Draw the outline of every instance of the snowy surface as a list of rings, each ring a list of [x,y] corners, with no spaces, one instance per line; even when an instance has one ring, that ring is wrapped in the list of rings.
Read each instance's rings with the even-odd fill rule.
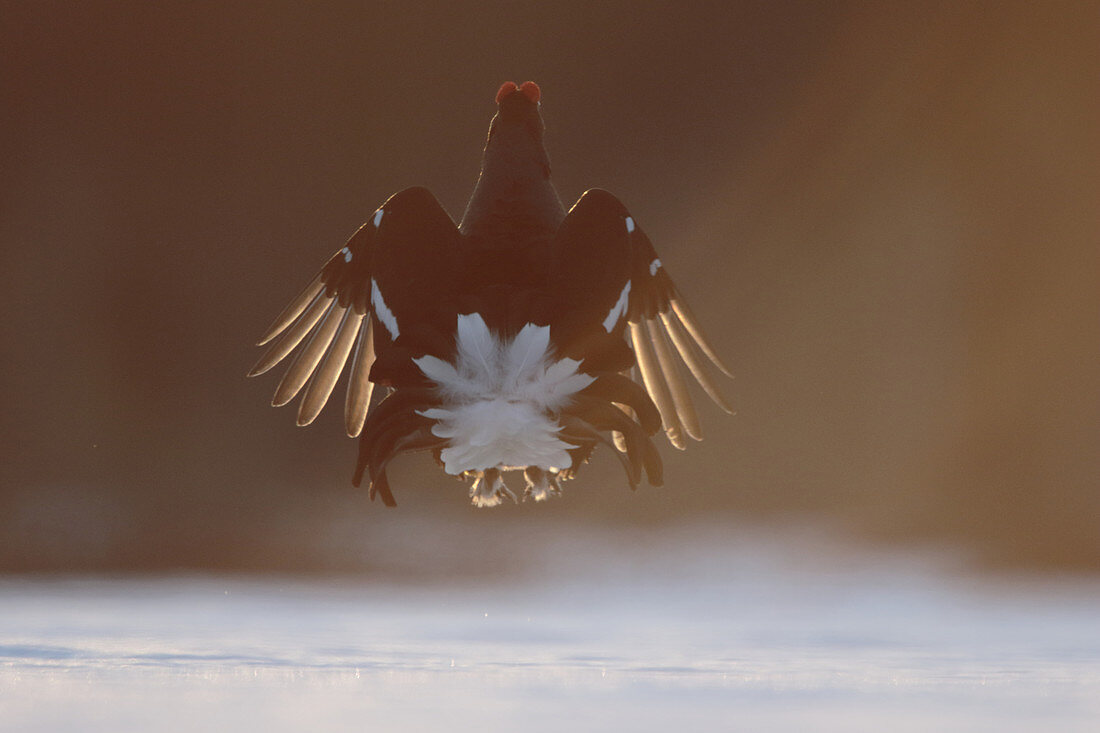
[[[588,547],[539,572],[509,579],[405,584],[360,578],[317,580],[226,576],[135,579],[0,579],[0,728],[6,731],[379,730],[533,731],[584,730],[1091,731],[1100,730],[1100,591],[1084,582],[970,580],[910,562],[868,561],[808,547],[793,551],[777,540],[725,545],[667,537],[631,550],[593,555]]]

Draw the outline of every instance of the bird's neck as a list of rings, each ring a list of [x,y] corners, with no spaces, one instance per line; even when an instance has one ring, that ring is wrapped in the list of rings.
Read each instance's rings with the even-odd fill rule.
[[[487,149],[480,175],[460,225],[460,231],[466,239],[480,248],[508,250],[533,246],[549,240],[557,230],[566,213],[549,176],[549,164],[545,155],[499,154]]]

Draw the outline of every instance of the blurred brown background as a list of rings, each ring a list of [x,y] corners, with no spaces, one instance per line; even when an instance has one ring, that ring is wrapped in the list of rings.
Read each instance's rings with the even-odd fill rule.
[[[877,541],[966,548],[982,563],[1100,570],[1100,6],[1095,3],[620,3],[247,3],[43,2],[0,4],[0,243],[5,291],[0,526],[0,570],[246,569],[366,570],[428,562],[423,540],[458,567],[490,528],[535,526],[563,533],[579,523],[660,523],[704,518],[713,523],[802,522]],[[457,218],[473,185],[496,87],[505,80],[540,82],[556,183],[568,203],[594,185],[613,190],[633,209],[738,375],[729,390],[737,416],[705,410],[706,441],[683,454],[666,449],[668,486],[629,494],[610,455],[601,457],[557,502],[478,512],[467,506],[461,486],[418,457],[406,459],[392,474],[400,507],[389,511],[349,486],[356,449],[331,407],[311,429],[294,428],[292,412],[266,407],[278,377],[242,378],[258,354],[251,344],[285,302],[386,196],[407,185],[426,185]]]

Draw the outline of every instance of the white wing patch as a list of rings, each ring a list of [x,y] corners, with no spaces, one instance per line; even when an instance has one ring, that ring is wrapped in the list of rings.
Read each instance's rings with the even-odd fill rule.
[[[396,340],[400,333],[396,318],[385,302],[376,280],[372,277],[371,284],[371,300],[373,308],[379,319],[390,334],[391,338]]]
[[[651,276],[655,276],[658,270],[662,265],[661,261],[657,257],[649,264],[649,271]]]
[[[379,228],[381,222],[384,214],[385,213],[383,209],[378,209],[373,218],[373,225],[376,229]]]
[[[628,279],[623,289],[617,302],[613,305],[603,323],[604,328],[608,333],[612,332],[620,319],[627,312],[631,283]]]
[[[345,246],[341,251],[342,255],[343,253],[345,263],[350,263],[353,257],[349,247]]]
[[[628,233],[633,233],[635,230],[635,223],[632,217],[628,216],[624,218],[626,227]]]

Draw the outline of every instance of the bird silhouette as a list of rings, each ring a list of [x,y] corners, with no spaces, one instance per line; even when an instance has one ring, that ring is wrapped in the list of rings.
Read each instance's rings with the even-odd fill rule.
[[[502,84],[484,150],[480,176],[458,227],[428,189],[414,187],[398,192],[383,203],[280,314],[258,343],[269,346],[248,376],[260,375],[293,355],[272,401],[278,407],[301,395],[297,424],[309,425],[324,407],[347,366],[346,433],[360,441],[353,483],[369,480],[370,497],[396,505],[385,471],[396,455],[429,449],[446,473],[467,479],[473,504],[491,507],[516,497],[504,482],[506,471],[524,472],[524,498],[539,501],[560,493],[563,480],[574,478],[598,445],[608,445],[619,458],[632,489],[644,478],[653,486],[662,485],[662,461],[651,438],[663,429],[672,445],[683,450],[687,438],[702,439],[699,419],[682,372],[683,365],[719,408],[731,412],[706,362],[729,375],[640,226],[618,198],[600,188],[586,191],[567,213],[551,181],[537,84]]]

